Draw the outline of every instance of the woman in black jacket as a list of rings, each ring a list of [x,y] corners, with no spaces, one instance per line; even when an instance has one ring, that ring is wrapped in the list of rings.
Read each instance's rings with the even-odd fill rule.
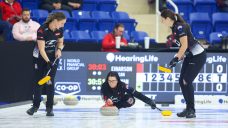
[[[151,106],[152,110],[156,108],[156,106],[155,102],[151,99],[147,97],[141,93],[130,87],[120,80],[120,78],[117,72],[110,71],[107,76],[106,80],[105,81],[102,85],[101,90],[101,94],[103,98],[106,103],[106,105],[112,106],[116,106],[118,109],[122,108],[131,107],[135,102],[135,97],[147,104]]]
[[[176,65],[179,61],[184,59],[181,70],[179,82],[182,92],[183,95],[186,102],[186,109],[179,113],[177,113],[178,118],[179,117],[194,118],[196,117],[195,113],[194,94],[194,88],[192,84],[194,80],[202,68],[206,61],[206,53],[204,49],[201,45],[195,38],[192,33],[190,27],[183,19],[179,14],[175,14],[172,10],[166,9],[161,12],[161,22],[167,26],[172,30],[172,34],[175,40],[176,45],[180,47],[177,53],[174,58],[170,61],[170,67],[175,67]]]

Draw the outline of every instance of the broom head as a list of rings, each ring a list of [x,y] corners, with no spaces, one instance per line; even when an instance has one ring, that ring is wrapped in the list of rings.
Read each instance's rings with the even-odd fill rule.
[[[38,81],[39,86],[40,85],[43,85],[48,82],[51,78],[50,76],[45,76],[45,77]]]

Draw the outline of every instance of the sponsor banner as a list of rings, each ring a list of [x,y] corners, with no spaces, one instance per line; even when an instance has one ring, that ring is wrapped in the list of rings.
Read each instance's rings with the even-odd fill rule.
[[[54,95],[56,101],[57,99],[57,105],[56,103],[55,107],[66,108],[99,108],[103,106],[105,104],[101,96],[97,95],[74,95],[78,101],[78,104],[76,105],[71,105],[73,106],[67,105],[66,106],[63,102],[65,96],[69,96],[67,95]],[[135,104],[130,108],[140,108],[149,107],[148,105],[141,101],[137,99],[134,100],[136,100]],[[42,102],[43,100],[46,96],[47,95],[42,95]]]
[[[157,62],[159,58],[157,56],[149,54],[147,55],[140,54],[142,55],[136,54],[128,55],[120,54],[108,53],[106,56],[107,61],[112,62],[138,62],[142,63],[147,62]]]
[[[101,96],[95,95],[78,95],[79,103],[76,107],[85,108],[99,108],[103,106],[105,104]],[[137,98],[136,101],[134,105],[132,107],[136,108],[145,107],[145,104],[139,100]]]
[[[228,103],[228,96],[222,95],[195,95],[195,104],[196,108],[199,107],[218,108],[218,107],[220,108],[227,107]],[[175,105],[180,106],[185,106],[185,101],[182,95],[176,95],[175,98]]]
[[[59,94],[60,95],[74,95],[80,92],[81,92],[81,86],[80,88],[81,83],[77,82],[56,82],[55,85],[55,93]]]
[[[68,59],[64,58],[66,59],[61,58],[59,62],[58,70],[61,71],[61,70],[70,71],[77,71],[81,69],[85,68],[85,64],[84,61],[83,63],[81,59],[77,58],[66,58]]]

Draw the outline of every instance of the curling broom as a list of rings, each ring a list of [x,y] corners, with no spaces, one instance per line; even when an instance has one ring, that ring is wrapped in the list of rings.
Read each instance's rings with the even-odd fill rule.
[[[171,69],[166,67],[160,66],[158,66],[158,70],[166,73],[171,73],[173,71]]]
[[[172,111],[168,110],[161,110],[160,108],[156,107],[156,109],[157,109],[161,112],[162,116],[171,116],[172,115]]]
[[[39,80],[38,83],[39,85],[43,85],[48,82],[51,78],[49,75],[49,73],[50,73],[52,68],[50,68],[47,73],[46,76]],[[53,66],[54,66],[57,60],[57,59],[56,57],[52,65]]]

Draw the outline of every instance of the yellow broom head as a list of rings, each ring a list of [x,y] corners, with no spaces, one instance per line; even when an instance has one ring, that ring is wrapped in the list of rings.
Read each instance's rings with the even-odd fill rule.
[[[166,110],[164,110],[160,113],[164,116],[171,116],[172,115],[172,111]]]
[[[48,82],[51,78],[50,76],[45,76],[45,77],[38,81],[39,86],[40,85],[43,85]]]
[[[167,73],[171,73],[172,72],[171,69],[165,67],[159,66],[158,67],[159,71],[166,72]]]

